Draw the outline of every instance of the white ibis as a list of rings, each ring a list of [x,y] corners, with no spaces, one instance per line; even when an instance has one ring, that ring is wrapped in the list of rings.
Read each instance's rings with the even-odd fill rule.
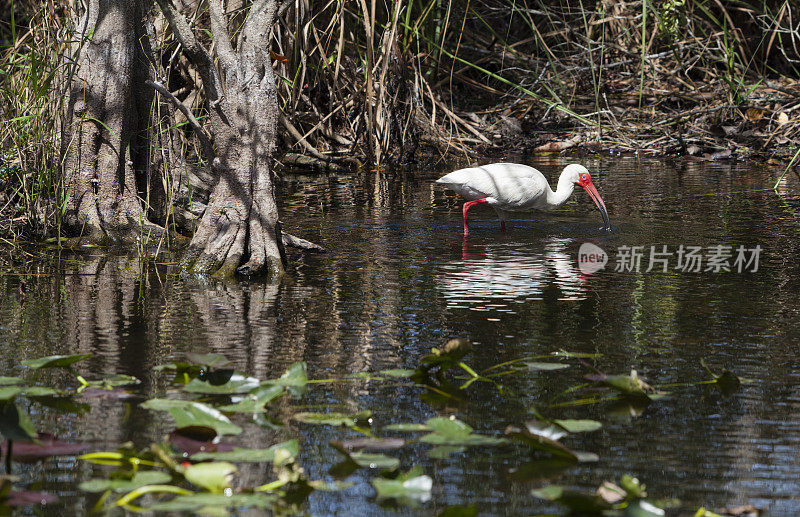
[[[501,229],[505,230],[506,212],[524,212],[534,210],[551,210],[564,204],[577,185],[586,190],[600,210],[607,229],[610,230],[610,223],[605,205],[593,184],[589,172],[584,166],[577,164],[567,165],[562,172],[555,193],[550,187],[545,177],[536,169],[525,165],[509,163],[496,163],[487,165],[456,170],[440,178],[435,182],[443,184],[467,200],[463,206],[464,235],[469,235],[468,220],[468,211],[472,206],[487,203],[496,211],[501,222]]]

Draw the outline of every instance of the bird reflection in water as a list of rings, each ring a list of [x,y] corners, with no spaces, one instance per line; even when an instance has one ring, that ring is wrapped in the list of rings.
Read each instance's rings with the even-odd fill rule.
[[[557,292],[557,300],[581,300],[587,298],[590,279],[579,271],[575,260],[569,251],[573,243],[571,239],[550,237],[537,244],[501,243],[482,243],[463,241],[461,260],[453,260],[444,264],[437,280],[437,287],[450,307],[462,307],[477,310],[498,310],[509,309],[522,300],[544,299],[544,292]]]

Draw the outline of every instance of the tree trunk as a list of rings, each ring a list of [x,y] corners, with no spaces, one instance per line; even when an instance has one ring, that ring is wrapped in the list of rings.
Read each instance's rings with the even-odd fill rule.
[[[277,11],[277,0],[257,0],[253,2],[238,35],[235,50],[227,28],[227,19],[220,0],[209,0],[208,5],[215,52],[222,74],[217,68],[209,53],[197,40],[182,13],[168,0],[157,0],[184,52],[200,72],[208,104],[211,137],[215,154],[212,160],[212,171],[218,179],[184,261],[186,265],[198,272],[227,276],[237,271],[247,275],[264,274],[275,279],[283,274],[285,258],[274,190],[271,156],[275,146],[278,112],[277,94],[269,51],[269,38]]]
[[[75,43],[76,67],[71,77],[69,103],[62,131],[62,156],[64,183],[67,197],[63,223],[66,231],[95,242],[134,242],[143,227],[156,228],[147,222],[138,197],[134,161],[142,160],[142,154],[133,149],[142,124],[147,124],[147,118],[141,116],[142,92],[143,84],[136,80],[146,68],[146,57],[137,43],[143,35],[143,9],[140,0],[92,0],[76,25],[78,39]]]

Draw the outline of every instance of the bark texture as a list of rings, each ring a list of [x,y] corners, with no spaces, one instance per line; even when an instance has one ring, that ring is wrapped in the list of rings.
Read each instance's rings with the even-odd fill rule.
[[[273,71],[269,55],[269,38],[277,10],[277,2],[273,0],[260,0],[253,2],[234,45],[227,29],[227,16],[219,0],[209,0],[208,5],[211,31],[219,70],[210,54],[196,38],[182,12],[169,0],[157,1],[187,56],[200,73],[208,104],[210,132],[215,155],[212,161],[212,172],[218,179],[185,258],[186,265],[198,272],[227,276],[237,271],[246,274],[264,274],[273,278],[283,275],[285,258],[274,190],[271,156],[274,149],[279,111]]]
[[[149,157],[136,147],[141,145],[140,133],[148,118],[142,116],[152,96],[143,91],[142,74],[146,72],[146,57],[139,44],[143,36],[143,10],[140,0],[91,0],[75,25],[77,34],[73,49],[76,56],[75,67],[70,83],[69,103],[62,131],[62,160],[67,202],[63,223],[67,232],[98,242],[133,242],[144,226],[154,230],[158,227],[147,223],[138,195],[136,169],[142,170],[142,162]]]

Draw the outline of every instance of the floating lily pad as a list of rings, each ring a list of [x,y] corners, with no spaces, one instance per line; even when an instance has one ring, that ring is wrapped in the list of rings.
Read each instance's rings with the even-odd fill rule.
[[[226,509],[230,508],[247,507],[262,509],[268,509],[277,501],[278,497],[274,495],[265,493],[251,494],[235,494],[229,495],[204,493],[183,496],[179,496],[169,501],[157,503],[147,508],[152,511],[169,512],[192,512],[203,509],[214,508]]]
[[[559,442],[551,438],[550,430],[541,431],[537,426],[531,426],[525,429],[521,429],[510,425],[505,432],[506,435],[515,440],[522,442],[532,449],[544,452],[576,462],[583,461],[597,461],[598,457],[594,454],[590,453],[581,453],[571,450]]]
[[[449,506],[439,513],[436,517],[478,517],[478,510],[476,506],[472,505],[452,505],[454,506]]]
[[[431,354],[424,356],[420,359],[420,368],[419,373],[423,373],[433,368],[438,367],[441,371],[445,371],[458,364],[465,355],[471,351],[472,347],[471,342],[465,339],[457,339],[449,340],[442,349],[432,348]]]
[[[372,483],[376,490],[378,499],[394,499],[400,502],[424,502],[429,500],[431,496],[432,480],[429,476],[422,474],[422,470],[419,466],[412,468],[409,472],[398,475],[395,479],[377,478],[373,479]]]
[[[226,489],[231,487],[233,482],[233,477],[237,470],[236,466],[231,463],[222,461],[214,461],[216,462],[200,463],[186,466],[183,472],[183,474],[187,481],[212,493],[221,493]]]
[[[605,501],[597,494],[590,494],[567,489],[563,487],[555,485],[551,485],[543,488],[532,490],[531,495],[539,498],[558,503],[567,507],[573,512],[582,515],[598,515],[605,511],[613,509],[613,505]]]
[[[140,380],[133,376],[122,374],[116,374],[116,375],[98,380],[88,381],[84,381],[86,386],[106,388],[111,388],[139,384]]]
[[[187,385],[183,387],[183,390],[191,393],[212,394],[226,395],[235,394],[246,393],[258,387],[260,381],[254,378],[245,376],[239,373],[233,373],[225,383],[221,384],[215,384],[196,378],[191,380]]]
[[[168,411],[172,417],[178,430],[189,435],[207,434],[207,430],[211,430],[218,435],[239,435],[243,430],[232,422],[218,410],[198,402],[169,399],[150,399],[139,406],[147,409],[161,411]]]
[[[130,479],[93,479],[82,483],[78,486],[83,491],[96,493],[110,490],[116,492],[128,492],[147,485],[162,484],[170,482],[172,478],[171,475],[165,472],[151,470],[149,471],[139,471]]]
[[[335,412],[327,413],[323,413],[303,412],[293,415],[293,419],[308,424],[321,425],[342,426],[352,428],[369,425],[369,420],[371,416],[371,411],[367,410],[352,414],[347,414]]]
[[[543,481],[560,475],[567,469],[575,466],[575,462],[570,459],[555,456],[536,459],[531,460],[509,469],[507,473],[507,478],[516,481]]]
[[[591,432],[599,429],[602,427],[602,423],[594,420],[584,419],[555,419],[551,421],[564,429],[570,433]]]
[[[657,390],[639,378],[636,371],[632,370],[630,375],[607,375],[602,373],[585,375],[585,379],[597,382],[610,388],[625,396],[636,398],[652,398],[656,395],[664,395],[664,393]]]
[[[420,438],[421,442],[437,445],[456,446],[466,446],[497,445],[506,443],[506,439],[487,436],[474,433],[472,428],[468,425],[456,419],[436,417],[426,421],[426,427],[433,432]]]
[[[550,354],[557,357],[562,357],[582,359],[590,359],[599,358],[604,355],[600,353],[592,353],[572,352],[564,350],[560,350]]]
[[[465,451],[465,446],[441,445],[432,448],[426,453],[428,457],[435,459],[445,459],[450,455],[456,453]]]
[[[230,451],[226,452],[200,452],[191,456],[191,460],[202,461],[208,460],[236,462],[273,462],[277,456],[282,459],[289,458],[295,458],[299,452],[299,446],[298,441],[294,439],[274,445],[268,448],[262,449],[256,449],[234,448]]]
[[[382,428],[385,430],[393,431],[410,432],[418,432],[431,431],[425,424],[415,423],[400,423],[398,424],[390,424]]]
[[[395,470],[399,467],[400,463],[399,459],[385,455],[376,453],[356,452],[352,452],[344,448],[337,442],[331,442],[331,445],[348,460],[360,467],[365,468],[387,470]]]
[[[29,367],[35,370],[46,368],[69,368],[74,364],[92,357],[92,354],[75,354],[71,355],[55,355],[29,360],[22,360],[21,364]]]
[[[712,371],[706,364],[704,360],[700,361],[702,367],[711,375],[717,387],[724,393],[731,393],[738,389],[742,382],[742,380],[732,372],[729,370],[725,369],[719,374]]]
[[[266,381],[261,385],[273,385],[286,387],[292,397],[299,398],[306,392],[308,380],[306,362],[297,362],[292,364],[280,378]]]
[[[23,381],[23,379],[19,377],[14,377],[0,376],[0,386],[4,386],[21,384]]]
[[[223,405],[217,407],[220,411],[227,412],[256,413],[263,412],[266,405],[283,395],[285,389],[281,386],[269,385],[264,385],[253,390],[249,393],[243,396],[242,400],[232,404]]]

